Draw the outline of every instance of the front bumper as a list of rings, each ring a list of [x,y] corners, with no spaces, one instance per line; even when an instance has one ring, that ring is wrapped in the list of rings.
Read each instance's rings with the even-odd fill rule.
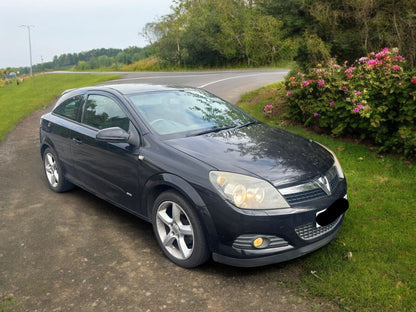
[[[329,243],[337,234],[342,224],[345,212],[348,207],[348,202],[346,196],[346,180],[340,182],[335,192],[330,196],[297,204],[288,209],[266,210],[260,211],[239,209],[231,205],[225,207],[218,202],[210,212],[215,224],[216,234],[210,237],[217,243],[211,246],[214,261],[234,266],[247,267],[260,266],[287,261],[302,256],[320,248]],[[330,216],[329,221],[320,225],[318,215],[328,215],[328,211]],[[264,243],[259,246],[255,246],[255,242],[259,237]],[[221,216],[216,218],[213,216]]]
[[[245,255],[245,258],[228,256],[213,252],[213,259],[214,261],[238,267],[254,267],[261,266],[283,262],[297,258],[312,252],[326,245],[335,237],[339,230],[343,220],[344,214],[333,223],[325,227],[333,228],[327,232],[330,234],[323,234],[322,238],[309,244],[307,244],[301,247],[296,247],[289,244],[289,243],[283,244],[279,247],[275,248],[252,250],[240,250],[242,256]],[[327,229],[321,228],[325,231]]]

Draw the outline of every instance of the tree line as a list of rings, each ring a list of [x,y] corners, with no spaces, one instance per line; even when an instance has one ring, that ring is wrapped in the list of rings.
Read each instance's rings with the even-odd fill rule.
[[[149,56],[148,49],[149,48],[129,47],[125,49],[101,48],[77,53],[68,53],[57,56],[54,56],[53,61],[32,65],[33,72],[41,72],[50,70],[65,69],[91,70],[101,68],[107,68],[118,69],[123,66],[131,64]],[[31,68],[27,67],[23,67],[19,68],[12,68],[2,69],[0,72],[0,78],[4,78],[12,72],[19,72],[19,74],[29,74]]]
[[[59,56],[55,56],[53,60],[50,64],[44,64],[44,66],[54,69],[58,68],[75,67],[80,70],[115,67],[114,68],[124,65],[128,65],[148,56],[143,48],[134,47],[130,47],[125,49],[117,49],[107,48],[95,49],[85,52],[64,54]]]
[[[267,66],[283,60],[295,60],[303,66],[327,60],[331,57],[352,61],[372,51],[377,51],[385,47],[397,47],[413,69],[416,65],[416,1],[412,0],[230,0],[176,0],[172,8],[172,13],[146,25],[143,31],[144,36],[162,61],[171,66],[209,66],[213,67],[234,65],[259,66]]]
[[[79,70],[86,70],[102,68],[122,69],[124,65],[129,65],[150,58],[157,61],[157,69],[227,67],[241,66],[246,67],[274,66],[280,63],[294,60],[304,69],[329,60],[334,57],[340,61],[352,62],[362,56],[385,47],[397,47],[410,68],[416,68],[416,1],[411,0],[174,0],[170,13],[153,22],[146,24],[141,34],[149,42],[145,48],[131,47],[124,49],[96,49],[79,53],[69,53],[54,57],[52,62],[41,63],[33,66],[34,72],[66,68],[75,68]],[[21,73],[29,73],[29,67],[19,69]],[[140,69],[131,65],[130,69]]]

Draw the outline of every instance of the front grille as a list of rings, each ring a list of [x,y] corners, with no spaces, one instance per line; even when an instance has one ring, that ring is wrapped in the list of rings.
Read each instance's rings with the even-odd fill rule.
[[[307,201],[318,199],[322,197],[328,196],[324,190],[319,182],[319,178],[304,184],[298,185],[291,187],[280,189],[278,190],[283,196],[287,202],[291,205]],[[337,172],[335,165],[332,168],[328,170],[324,176],[328,183],[332,194],[338,186],[340,181]]]
[[[320,227],[315,227],[317,226],[313,223],[309,223],[295,228],[295,231],[300,238],[304,240],[312,240],[329,232],[335,228],[341,220],[342,218],[342,214],[341,216],[337,218],[334,222],[328,225]]]
[[[320,188],[315,188],[317,189],[291,194],[285,195],[284,197],[289,204],[294,204],[310,200],[316,199],[322,197],[327,196],[325,192]]]

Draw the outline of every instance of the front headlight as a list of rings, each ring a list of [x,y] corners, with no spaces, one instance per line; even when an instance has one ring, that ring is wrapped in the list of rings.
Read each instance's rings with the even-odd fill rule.
[[[243,209],[270,209],[289,208],[290,206],[279,192],[269,183],[263,180],[244,175],[226,172],[215,171],[211,171],[209,175],[210,181],[217,190],[229,201],[236,206]]]
[[[334,152],[325,146],[321,144],[320,143],[315,141],[315,143],[316,143],[328,151],[332,156],[334,160],[334,165],[336,168],[339,178],[344,179],[344,177],[345,177],[341,166],[337,157]]]

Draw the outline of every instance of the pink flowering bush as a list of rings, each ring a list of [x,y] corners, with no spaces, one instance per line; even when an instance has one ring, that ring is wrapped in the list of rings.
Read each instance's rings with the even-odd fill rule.
[[[318,65],[307,73],[297,73],[285,81],[288,103],[287,118],[303,123],[307,126],[313,126],[334,135],[350,135],[368,140],[380,146],[380,151],[391,151],[401,153],[412,157],[416,156],[416,74],[406,70],[406,60],[398,54],[398,49],[385,49],[377,53],[371,53],[367,56],[361,58],[351,65],[346,62],[340,66],[333,58],[327,65]]]
[[[274,109],[273,105],[266,105],[263,110],[266,115],[271,115],[273,112],[273,107]]]

